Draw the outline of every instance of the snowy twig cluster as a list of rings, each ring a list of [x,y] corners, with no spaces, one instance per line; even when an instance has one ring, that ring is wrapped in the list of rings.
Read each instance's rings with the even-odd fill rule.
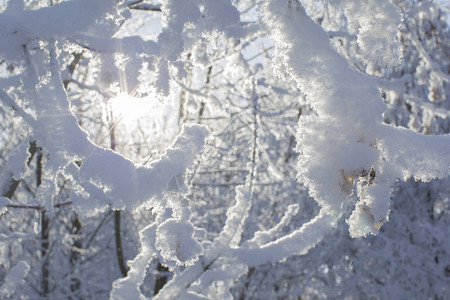
[[[427,136],[385,123],[382,115],[388,110],[375,79],[356,70],[333,47],[328,33],[308,15],[300,0],[258,0],[257,26],[241,20],[237,0],[164,0],[157,6],[150,4],[151,10],[161,12],[163,27],[155,42],[137,36],[117,37],[118,28],[131,16],[128,9],[144,4],[112,0],[72,0],[33,10],[26,8],[23,0],[9,0],[0,17],[0,58],[17,67],[14,75],[0,78],[0,95],[2,109],[19,118],[23,140],[9,156],[6,171],[14,181],[20,181],[26,176],[33,155],[29,146],[35,142],[45,157],[34,202],[49,215],[54,215],[59,178],[64,178],[74,185],[69,197],[73,208],[80,216],[96,216],[108,209],[119,211],[135,211],[143,207],[152,209],[155,221],[139,231],[140,251],[128,264],[128,275],[113,282],[110,299],[146,299],[140,288],[146,277],[147,267],[156,260],[175,273],[172,278],[160,291],[154,299],[199,299],[230,296],[229,290],[235,280],[256,266],[280,261],[292,256],[306,254],[331,230],[348,210],[353,211],[347,221],[352,238],[376,233],[389,218],[391,186],[397,181],[412,178],[425,181],[449,176],[450,140],[449,135]],[[141,96],[154,90],[162,98],[166,97],[175,83],[182,86],[190,63],[208,69],[216,55],[209,47],[214,41],[235,44],[242,38],[252,39],[262,29],[275,44],[273,66],[276,74],[286,82],[293,81],[304,95],[313,113],[300,117],[297,130],[298,177],[321,208],[319,214],[289,233],[282,233],[300,208],[297,204],[287,205],[285,215],[271,228],[258,230],[247,241],[242,238],[249,212],[255,201],[255,180],[262,133],[258,97],[255,86],[262,83],[251,77],[244,92],[251,101],[249,118],[252,131],[245,183],[235,187],[235,198],[226,213],[223,227],[215,238],[209,239],[206,230],[194,224],[192,204],[187,196],[189,182],[181,183],[182,189],[176,193],[168,191],[170,184],[192,171],[200,159],[210,132],[203,124],[184,125],[176,138],[160,157],[145,165],[138,165],[116,152],[97,145],[80,125],[67,92],[67,82],[72,81],[68,59],[73,51],[84,51],[95,57],[99,69],[95,86],[77,85],[106,94],[118,93],[118,83],[124,81]],[[399,30],[402,19],[398,8],[387,0],[354,1],[350,0],[328,1],[318,1],[343,11],[366,63],[389,71],[401,62],[402,50],[399,39]],[[29,265],[20,260],[10,271],[0,288],[0,295],[9,297],[29,272]],[[10,197],[0,199],[0,213],[4,213],[12,204]],[[202,92],[189,90],[199,98],[214,102],[219,100]],[[448,76],[437,70],[432,75],[444,78],[438,82],[448,82]]]

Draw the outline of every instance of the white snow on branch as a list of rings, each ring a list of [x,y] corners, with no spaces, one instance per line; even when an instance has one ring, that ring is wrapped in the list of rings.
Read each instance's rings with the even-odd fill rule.
[[[304,9],[298,1],[286,1],[272,0],[263,3],[260,10],[263,21],[276,44],[274,64],[280,76],[294,79],[306,96],[317,115],[300,118],[297,138],[300,155],[298,167],[298,176],[309,189],[311,195],[329,214],[339,214],[343,211],[348,196],[355,190],[354,183],[359,182],[357,186],[359,199],[355,212],[349,220],[351,235],[355,237],[377,232],[378,228],[388,219],[390,198],[390,187],[398,179],[407,180],[411,175],[416,179],[429,180],[448,176],[450,157],[450,139],[449,135],[437,137],[417,135],[408,130],[396,129],[382,123],[382,114],[386,110],[375,80],[350,68],[346,60],[334,50],[325,31],[308,17]],[[399,56],[399,51],[394,51],[389,61],[393,63]]]
[[[348,21],[349,28],[352,33],[357,33],[357,42],[361,49],[365,58],[369,62],[375,62],[378,66],[391,68],[401,63],[402,53],[402,47],[399,38],[399,28],[402,21],[402,17],[400,11],[388,0],[366,0],[362,1],[348,0],[332,0],[327,2],[342,9]]]
[[[297,230],[290,234],[261,246],[253,248],[248,248],[242,247],[229,250],[232,257],[236,257],[250,267],[270,262],[274,263],[285,259],[293,255],[304,255],[319,242],[322,240],[325,235],[336,225],[337,217],[327,214],[322,210],[317,216]]]
[[[155,247],[160,251],[161,255],[165,262],[167,261],[174,262],[178,265],[188,266],[193,264],[204,251],[202,246],[194,237],[195,228],[189,220],[180,220],[172,218],[167,220],[158,226],[156,234],[156,240]]]
[[[0,16],[0,24],[9,24],[1,29],[6,30],[9,28],[23,28],[28,32],[36,37],[44,38],[51,39],[49,38],[65,37],[77,32],[83,32],[96,22],[95,21],[104,17],[115,10],[116,6],[119,1],[115,0],[98,0],[94,1],[88,0],[79,0],[75,1],[65,1],[48,7],[44,7],[37,10],[21,10],[18,6],[13,9],[7,9],[15,3],[21,1],[10,1],[5,13]]]
[[[28,142],[23,142],[18,146],[8,158],[7,167],[12,173],[15,180],[20,180],[24,174],[28,167],[27,166],[27,162],[29,158],[30,154],[28,151]]]
[[[299,209],[299,204],[292,204],[288,206],[288,207],[284,215],[278,224],[268,230],[264,231],[256,231],[252,240],[248,241],[248,244],[253,246],[256,245],[262,245],[269,242],[280,233],[284,226],[288,225],[291,219],[294,215],[298,213]]]
[[[143,282],[145,278],[147,268],[155,254],[154,246],[156,237],[156,224],[150,224],[139,232],[139,236],[141,245],[141,251],[133,260],[128,262],[130,269],[126,277],[118,279],[113,283],[113,288],[110,295],[110,300],[142,299],[142,300],[147,298],[140,292],[140,286]]]
[[[18,287],[25,283],[25,277],[27,276],[30,269],[29,265],[24,261],[19,261],[9,272],[5,279],[5,281],[1,284],[0,289],[0,298],[3,299],[9,297],[14,294],[14,293]]]
[[[170,182],[174,177],[184,173],[187,168],[191,166],[202,149],[205,143],[205,139],[209,135],[209,131],[206,127],[199,125],[184,125],[182,131],[169,148],[165,150],[165,155],[158,160],[153,162],[148,166],[137,166],[132,162],[119,154],[110,150],[98,147],[88,154],[79,171],[79,177],[82,186],[89,188],[91,183],[103,191],[105,197],[112,205],[114,209],[133,209],[143,204],[155,196],[160,196]],[[77,205],[84,205],[80,201]]]
[[[4,197],[0,197],[0,216],[6,212],[7,210],[8,205],[12,203],[11,202],[9,198]]]
[[[224,227],[219,235],[209,247],[205,248],[205,253],[202,257],[180,274],[176,274],[172,280],[166,284],[158,294],[155,299],[174,299],[187,297],[188,290],[187,289],[192,283],[200,279],[200,282],[208,281],[204,276],[208,277],[211,273],[206,271],[216,267],[214,263],[223,258],[227,261],[230,247],[231,246],[236,248],[241,239],[242,230],[250,208],[250,192],[248,186],[238,186],[236,189],[236,203],[226,211],[227,219]],[[213,272],[220,273],[220,269]],[[241,268],[239,272],[244,272]]]
[[[73,177],[94,199],[101,200],[97,203],[86,201],[83,192],[77,191],[73,194],[73,201],[78,210],[91,211],[110,203],[114,209],[134,209],[148,201],[151,197],[161,195],[172,178],[184,173],[191,165],[204,146],[206,137],[210,134],[206,127],[199,125],[185,125],[180,134],[166,151],[165,155],[148,166],[137,166],[132,162],[116,152],[100,147],[90,141],[86,132],[79,127],[78,122],[70,108],[68,99],[63,87],[59,71],[60,67],[55,47],[56,42],[49,43],[50,61],[32,60],[31,55],[25,51],[28,69],[23,80],[25,95],[33,106],[34,110],[32,114],[21,108],[13,97],[0,90],[0,98],[28,123],[39,146],[43,147],[52,156],[45,166],[50,170],[61,172],[66,169],[69,175]],[[50,75],[46,84],[39,83],[38,72],[42,70],[50,70]],[[77,170],[72,164],[76,161],[82,161],[81,169]],[[39,92],[34,88],[40,85]]]
[[[238,186],[236,189],[236,203],[231,207],[227,211],[226,215],[227,217],[225,225],[222,231],[219,236],[214,242],[214,247],[219,247],[216,251],[220,251],[220,247],[236,246],[238,245],[241,240],[241,236],[243,229],[244,224],[248,216],[248,212],[250,208],[251,204],[250,202],[251,194],[247,186]]]

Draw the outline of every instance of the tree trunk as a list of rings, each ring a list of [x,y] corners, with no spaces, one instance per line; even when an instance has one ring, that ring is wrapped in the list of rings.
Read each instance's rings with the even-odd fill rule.
[[[49,220],[46,214],[45,208],[40,211],[41,225],[41,258],[43,259],[42,264],[41,273],[42,271],[41,294],[42,297],[47,297],[49,290],[49,260],[47,256],[49,248]],[[38,189],[42,182],[42,160],[43,156],[42,152],[38,149],[38,153],[36,169],[36,185]]]

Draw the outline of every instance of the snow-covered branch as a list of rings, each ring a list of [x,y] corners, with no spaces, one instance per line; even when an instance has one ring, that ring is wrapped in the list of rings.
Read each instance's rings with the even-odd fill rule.
[[[419,136],[407,130],[397,129],[383,124],[381,117],[386,108],[381,98],[376,81],[352,69],[347,63],[332,47],[326,32],[309,18],[299,2],[291,0],[289,6],[280,1],[267,1],[261,8],[263,20],[276,43],[275,63],[280,76],[294,78],[301,90],[305,93],[317,115],[300,118],[298,135],[300,156],[299,163],[299,178],[308,186],[311,195],[329,214],[339,214],[345,207],[347,197],[352,191],[354,182],[360,182],[358,193],[360,199],[352,216],[349,221],[351,235],[357,237],[376,232],[388,218],[389,210],[390,186],[399,178],[405,180],[412,176],[418,179],[428,180],[447,176],[450,163],[450,154],[442,150],[450,147],[450,136],[434,137]],[[425,156],[424,168],[420,170],[404,160],[397,159],[395,153],[405,153],[407,149],[398,149],[397,141],[401,138],[410,148],[420,152],[435,153],[437,155]],[[393,58],[391,64],[398,61],[400,49],[396,46],[383,47],[387,51],[383,57]],[[398,12],[391,6],[384,15],[387,19],[392,18],[392,22],[398,22]],[[359,15],[359,24],[369,20]],[[403,170],[406,176],[401,176],[394,170]],[[385,39],[386,42],[398,43],[393,39]],[[279,15],[284,16],[280,23]],[[424,142],[429,139],[435,142]]]

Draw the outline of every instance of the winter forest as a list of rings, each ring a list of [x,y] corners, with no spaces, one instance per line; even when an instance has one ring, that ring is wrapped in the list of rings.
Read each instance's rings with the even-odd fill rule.
[[[450,55],[449,5],[448,1],[415,0],[0,0],[0,299],[428,299],[450,299]]]

